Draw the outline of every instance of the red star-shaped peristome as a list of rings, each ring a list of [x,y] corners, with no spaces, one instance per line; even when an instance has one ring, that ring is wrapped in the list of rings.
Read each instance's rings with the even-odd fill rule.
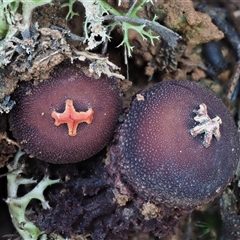
[[[74,107],[73,105],[73,101],[68,99],[69,100],[66,100],[65,110],[63,113],[59,113],[55,111],[53,111],[51,115],[55,120],[55,125],[58,126],[62,124],[67,124],[68,128],[68,132],[69,136],[76,136],[78,124],[85,122],[86,123],[90,125],[93,119],[93,114],[94,112],[92,108],[90,108],[85,112],[77,112]]]

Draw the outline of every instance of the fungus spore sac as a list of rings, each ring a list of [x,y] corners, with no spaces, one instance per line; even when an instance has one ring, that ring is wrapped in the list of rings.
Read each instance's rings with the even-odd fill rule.
[[[89,72],[85,75],[87,67],[82,66],[76,62],[72,64],[64,62],[55,69],[50,79],[35,85],[32,83],[23,84],[15,93],[13,97],[16,103],[9,116],[10,128],[17,141],[26,152],[41,160],[54,163],[71,163],[84,160],[96,154],[106,146],[113,134],[121,109],[122,105],[120,88],[117,79],[108,77],[104,75],[97,77]]]
[[[140,196],[157,204],[162,203],[169,207],[177,207],[183,209],[191,209],[208,202],[219,196],[232,178],[236,169],[239,159],[239,141],[235,124],[230,114],[222,101],[211,92],[198,84],[192,82],[172,80],[156,84],[140,92],[143,99],[135,98],[124,123],[120,127],[119,132],[118,143],[112,147],[112,165],[116,165],[115,169],[122,183],[131,188]]]

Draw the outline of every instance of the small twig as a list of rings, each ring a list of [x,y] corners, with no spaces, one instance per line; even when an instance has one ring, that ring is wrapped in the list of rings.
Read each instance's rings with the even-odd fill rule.
[[[238,133],[240,133],[240,103],[238,106],[238,114],[237,119],[238,117],[237,121]],[[240,168],[240,166],[238,167]],[[239,175],[240,175],[240,174],[239,173]],[[240,170],[240,169],[239,169],[239,170]]]
[[[98,73],[96,72],[99,76],[100,73],[100,72],[103,73],[110,77],[113,76],[120,79],[124,79],[126,78],[122,75],[121,74],[110,71],[109,67],[114,70],[119,70],[120,68],[108,60],[108,57],[102,57],[97,54],[92,53],[85,51],[79,51],[75,49],[73,51],[76,55],[76,56],[72,58],[72,60],[77,58],[80,60],[85,60],[86,58],[92,61],[93,59],[95,62],[96,63],[92,62],[90,65],[90,68],[97,64],[97,65],[100,64],[105,67],[104,72],[99,71]]]
[[[229,100],[231,101],[235,101],[237,97],[239,91],[238,88],[240,77],[240,60],[235,66],[235,68],[232,76],[230,80],[230,87],[228,92],[228,96],[227,94]]]
[[[6,132],[5,132],[1,134],[0,135],[0,140],[5,139],[3,140],[8,141],[6,142],[10,145],[11,144],[15,146],[19,149],[21,149],[20,145],[15,141],[10,139],[9,137],[8,139]]]
[[[230,0],[228,1],[222,0],[221,2],[225,8],[228,12],[231,19],[234,24],[235,29],[237,30],[238,34],[240,34],[240,24],[239,26],[240,17],[239,12],[240,14],[240,5],[239,1],[235,1],[235,2]]]
[[[192,217],[190,213],[187,218],[186,233],[185,240],[190,240],[191,239],[192,227]]]
[[[203,4],[198,6],[198,10],[208,14],[212,19],[213,21],[217,26],[225,35],[225,36],[230,43],[237,54],[237,59],[238,63],[237,63],[233,74],[231,78],[231,82],[230,87],[228,93],[228,99],[231,101],[235,101],[239,92],[238,88],[240,79],[240,37],[237,31],[225,20],[225,16],[221,13],[221,10],[214,8],[209,8],[209,6]]]
[[[166,41],[169,45],[169,46],[173,48],[173,49],[177,47],[178,43],[178,41],[182,39],[182,37],[181,36],[170,29],[156,22],[151,21],[146,19],[138,18],[133,18],[125,16],[117,16],[111,15],[107,15],[103,17],[105,21],[106,20],[116,21],[123,22],[127,22],[145,26],[156,33]]]
[[[126,66],[127,70],[126,68],[126,78],[129,79],[129,67],[127,53],[127,49],[125,45],[124,46],[124,62]]]
[[[39,64],[40,63],[55,55],[59,53],[61,51],[59,50],[58,50],[54,52],[39,60]]]
[[[74,41],[78,41],[83,42],[85,38],[83,37],[81,37],[77,35],[70,32],[70,31],[58,26],[52,26],[51,29],[60,31],[60,32],[68,38]]]
[[[138,1],[136,0],[135,0],[131,7],[129,9],[126,15],[126,17],[129,17],[131,13],[136,5]]]

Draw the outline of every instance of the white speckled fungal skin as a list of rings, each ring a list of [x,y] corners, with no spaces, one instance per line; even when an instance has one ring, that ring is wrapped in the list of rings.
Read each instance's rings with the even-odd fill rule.
[[[170,207],[178,207],[190,209],[208,202],[220,195],[233,176],[236,169],[240,154],[238,134],[235,124],[230,114],[222,101],[211,92],[198,84],[187,81],[175,81],[174,80],[156,84],[145,90],[140,93],[144,98],[144,101],[134,100],[125,121],[121,127],[119,141],[117,146],[120,150],[120,154],[116,154],[116,163],[119,167],[119,171],[124,181],[134,189],[138,194],[146,199],[156,202],[161,202]],[[222,124],[220,127],[221,137],[218,142],[214,136],[208,149],[202,145],[203,138],[203,134],[193,137],[190,133],[190,129],[199,124],[193,119],[196,114],[192,111],[198,108],[201,103],[205,103],[208,109],[208,113],[211,118],[218,116],[222,119]]]
[[[121,92],[117,80],[103,75],[98,79],[86,76],[79,65],[67,63],[63,63],[56,68],[52,77],[48,80],[35,85],[30,83],[24,87],[20,87],[14,96],[16,104],[10,113],[9,120],[10,125],[13,135],[27,153],[32,155],[37,158],[48,162],[60,164],[65,163],[72,163],[82,161],[95,155],[107,145],[112,136],[122,108]],[[59,126],[54,125],[54,120],[51,115],[53,111],[62,112],[64,111],[67,98],[72,100],[76,111],[86,111],[91,107],[94,111],[93,121],[89,124],[85,123],[78,124],[77,133],[74,137],[68,135],[68,128],[66,124],[62,124]]]

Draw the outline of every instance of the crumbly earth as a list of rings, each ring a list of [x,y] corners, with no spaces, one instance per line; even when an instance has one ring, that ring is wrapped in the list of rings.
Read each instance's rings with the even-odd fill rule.
[[[177,209],[169,209],[160,204],[156,205],[149,203],[145,203],[143,199],[131,190],[129,189],[127,194],[119,194],[108,174],[107,169],[100,155],[81,163],[72,164],[67,167],[62,165],[55,167],[55,177],[63,179],[62,183],[58,187],[54,187],[51,192],[47,192],[48,200],[53,209],[39,211],[38,214],[31,215],[31,219],[42,229],[49,233],[55,232],[69,238],[75,234],[83,236],[91,232],[91,239],[96,240],[111,240],[116,239],[122,240],[134,235],[140,230],[144,232],[152,232],[157,237],[162,237],[168,233],[179,220],[187,211],[180,211]]]
[[[108,46],[107,53],[111,61],[121,68],[119,72],[125,76],[129,76],[129,80],[133,83],[133,87],[129,89],[131,84],[125,80],[121,82],[122,88],[126,93],[123,99],[125,108],[129,106],[133,94],[161,80],[176,79],[187,79],[199,82],[213,91],[227,103],[226,90],[230,82],[230,78],[236,59],[233,58],[235,50],[231,48],[221,32],[217,28],[206,14],[200,13],[193,8],[201,1],[179,1],[175,0],[167,1],[157,0],[152,7],[149,2],[146,8],[140,12],[139,17],[153,19],[155,13],[159,17],[159,22],[177,32],[184,37],[176,51],[170,50],[164,41],[155,41],[153,46],[148,41],[144,41],[136,32],[131,30],[129,36],[130,43],[134,46],[132,58],[128,58],[128,68],[124,63],[124,51],[122,47],[116,48],[122,40],[122,32],[118,29],[112,33],[112,39]],[[52,178],[61,177],[63,184],[56,187],[50,187],[46,193],[51,205],[54,209],[52,213],[61,223],[52,222],[53,218],[49,217],[50,212],[45,212],[40,209],[38,203],[33,203],[32,207],[36,212],[30,217],[48,231],[55,231],[53,224],[57,224],[59,228],[66,227],[63,234],[72,235],[72,239],[87,239],[87,236],[82,236],[83,229],[93,230],[95,238],[108,234],[110,239],[118,239],[110,230],[115,222],[119,227],[119,232],[127,238],[127,232],[123,229],[130,229],[129,236],[138,231],[136,236],[129,237],[132,240],[148,240],[159,239],[152,235],[164,236],[159,230],[154,217],[150,225],[145,225],[146,218],[157,216],[160,218],[161,211],[153,205],[143,205],[140,198],[131,202],[130,206],[123,205],[129,199],[115,191],[111,191],[113,183],[108,181],[103,162],[107,163],[108,147],[88,162],[72,165],[55,166],[43,164],[34,159],[28,159],[32,164],[28,171],[29,176],[41,177],[44,171],[48,167]],[[22,81],[32,81],[36,83],[47,80],[53,68],[66,59],[76,58],[80,60],[85,57],[79,55],[79,51],[84,50],[85,45],[81,42],[70,39],[58,29],[50,29],[52,25],[64,28],[69,28],[75,34],[82,35],[83,11],[82,6],[75,6],[75,10],[79,12],[79,16],[75,16],[72,20],[67,21],[63,18],[67,13],[67,8],[59,9],[60,1],[55,0],[53,5],[46,5],[35,10],[32,19],[33,23],[38,22],[38,30],[33,33],[35,41],[31,42],[23,42],[23,46],[30,46],[34,51],[30,54],[23,53],[12,59],[10,64],[4,70],[0,69],[0,111],[4,100],[6,96],[10,96]],[[203,229],[195,226],[198,221],[205,221],[204,218],[199,217],[203,212],[210,215],[214,222],[219,216],[219,205],[217,201],[210,205],[203,207],[183,218],[179,225],[174,227],[175,235],[170,234],[162,238],[162,240],[199,239]],[[9,129],[6,112],[0,115],[0,168],[0,199],[6,199],[6,180],[5,176],[6,170],[4,166],[17,150],[18,146]],[[228,68],[219,74],[208,72],[211,68],[201,54],[203,43],[221,39],[220,44],[221,51],[228,64]],[[0,237],[7,234],[16,234],[9,238],[15,239],[17,235],[11,225],[6,204],[1,201],[0,208],[1,215],[0,226],[5,226],[0,229]],[[89,220],[82,224],[77,226],[73,224],[77,219],[59,218],[60,214],[68,215],[68,210],[71,216]],[[222,210],[224,219],[236,221],[236,208],[229,211]],[[219,229],[215,226],[202,239],[208,240],[218,234]],[[126,11],[131,5],[131,1],[122,0],[122,6],[121,10]],[[176,213],[175,218],[167,228],[166,232],[178,221],[182,214]],[[235,117],[237,114],[236,104],[227,104],[231,112]],[[113,224],[109,222],[109,212],[116,210]],[[231,16],[235,19],[237,10],[228,5]],[[103,220],[108,226],[108,232],[104,227],[98,228],[93,224],[101,225]],[[228,224],[228,232],[238,230],[235,225]],[[146,228],[144,234],[138,228],[144,224]],[[98,201],[105,207],[103,212],[99,211],[100,206]],[[97,48],[93,52],[100,53],[102,48]],[[237,186],[235,186],[238,201],[239,195]],[[62,207],[66,208],[66,212],[60,213]],[[70,205],[66,204],[65,199],[69,200]],[[117,7],[119,1],[113,1]],[[124,117],[119,116],[119,123]],[[160,222],[166,224],[166,221],[161,219]],[[210,210],[214,207],[214,215]],[[133,213],[138,217],[132,218]],[[105,230],[98,233],[98,229]],[[215,78],[219,81],[211,81]]]

